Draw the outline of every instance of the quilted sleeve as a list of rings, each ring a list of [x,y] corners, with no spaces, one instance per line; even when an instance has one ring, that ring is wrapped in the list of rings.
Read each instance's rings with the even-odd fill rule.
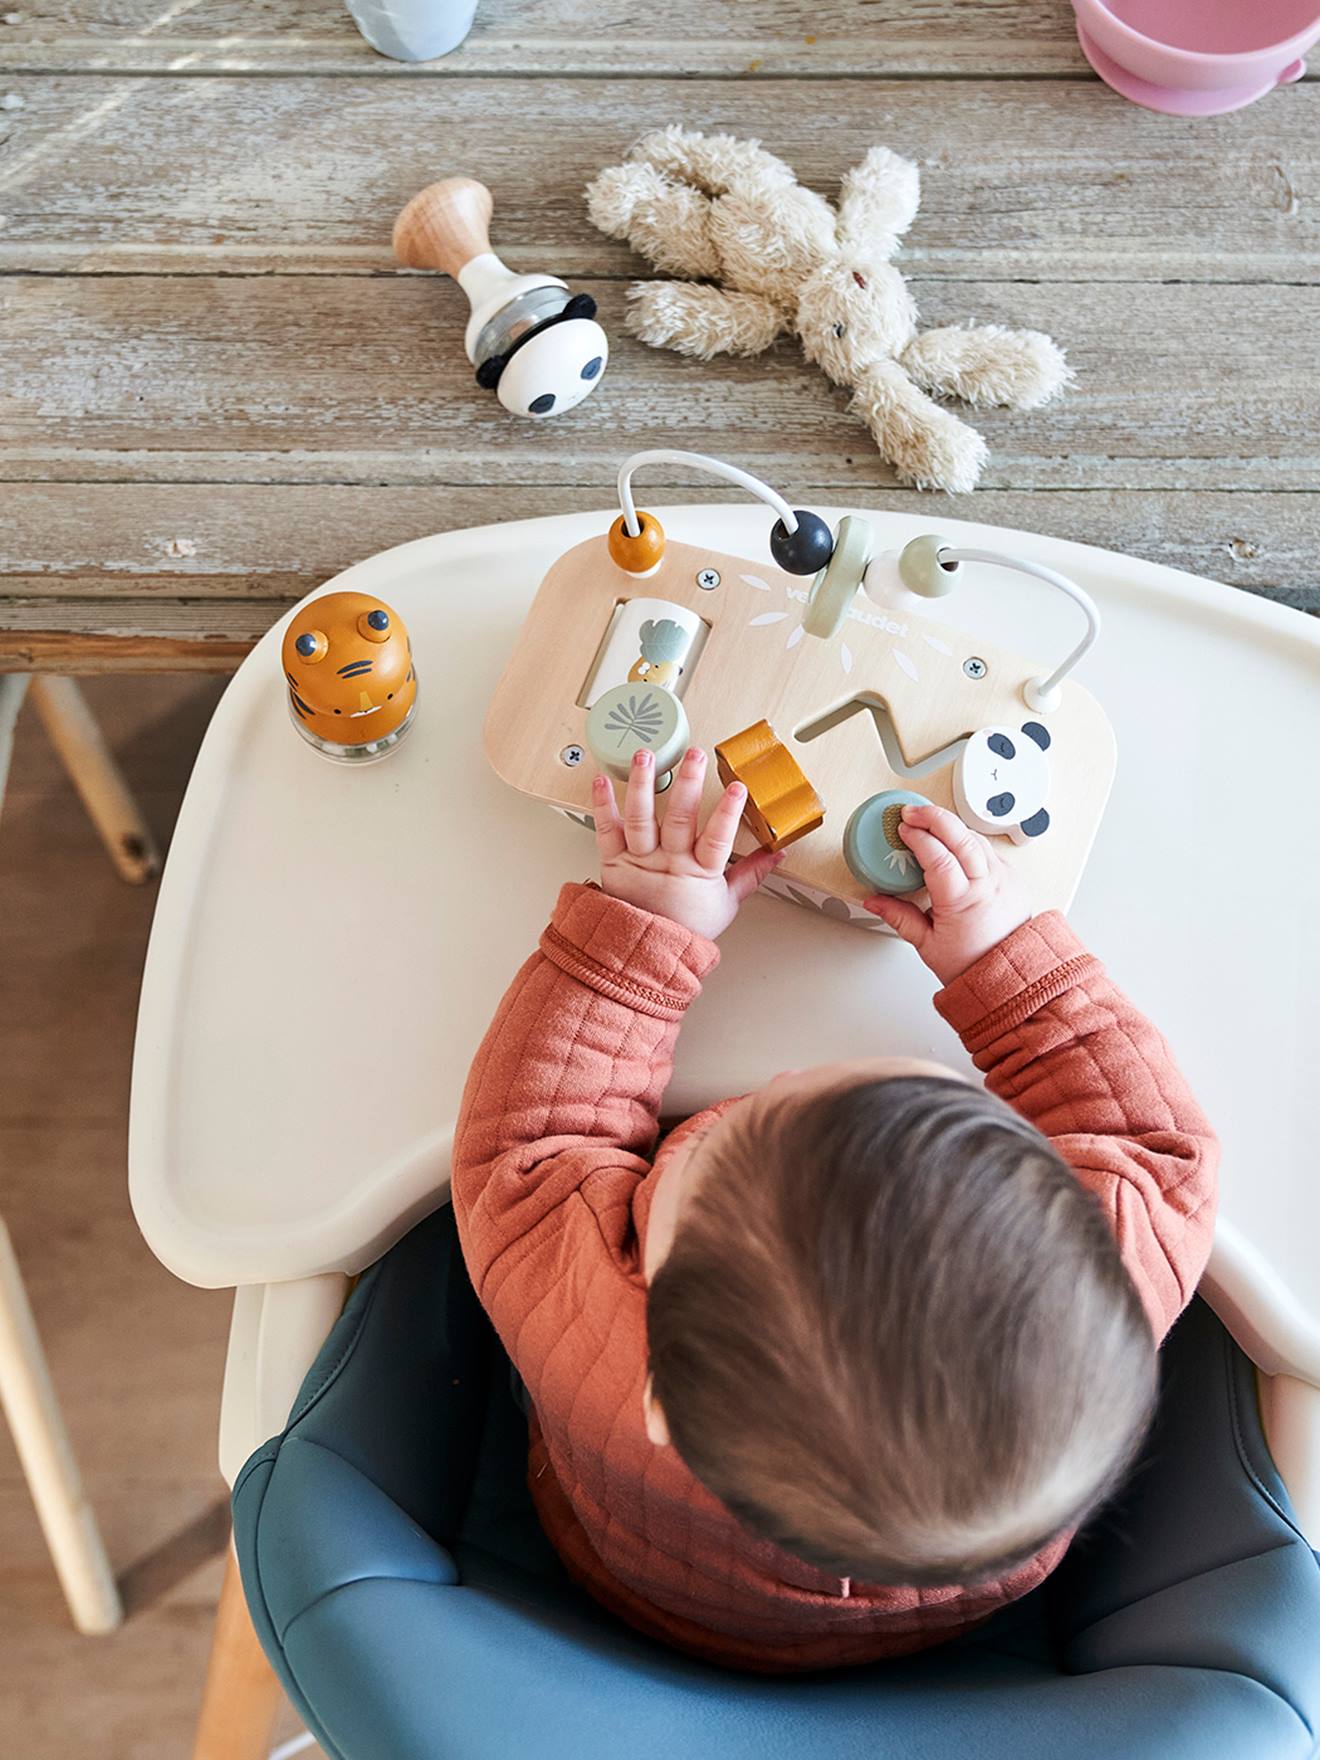
[[[679,1024],[703,977],[719,960],[714,944],[677,924],[609,897],[593,886],[565,885],[537,952],[521,968],[497,1011],[468,1076],[455,1136],[452,1171],[454,1204],[469,1273],[501,1332],[517,1318],[494,1312],[491,1270],[516,1246],[520,1261],[538,1245],[528,1238],[554,1229],[564,1210],[593,1176],[612,1171],[641,1178],[657,1133],[659,1102],[670,1077]]]
[[[960,1036],[991,1089],[1037,1126],[1103,1205],[1157,1336],[1162,1338],[1193,1293],[1209,1256],[1216,1202],[1217,1142],[1161,1035],[1118,989],[1057,913],[1044,914],[1023,925],[935,997],[938,1010]]]

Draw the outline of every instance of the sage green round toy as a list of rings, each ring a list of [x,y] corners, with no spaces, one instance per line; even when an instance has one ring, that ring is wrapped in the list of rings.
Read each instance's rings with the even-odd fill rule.
[[[594,703],[587,716],[586,740],[600,768],[621,780],[627,778],[635,752],[648,749],[654,756],[657,779],[665,776],[681,758],[690,743],[689,725],[682,704],[667,688],[643,682],[626,682],[608,688]]]
[[[871,553],[872,531],[868,521],[858,516],[846,515],[840,520],[830,561],[816,576],[811,587],[809,602],[803,618],[803,627],[808,634],[825,639],[833,637],[841,627],[861,585],[864,572]]]
[[[843,852],[848,868],[857,880],[877,893],[896,895],[917,891],[924,886],[924,875],[915,856],[902,840],[898,831],[902,807],[907,804],[929,805],[927,798],[908,790],[888,790],[870,797],[853,812],[844,831]]]

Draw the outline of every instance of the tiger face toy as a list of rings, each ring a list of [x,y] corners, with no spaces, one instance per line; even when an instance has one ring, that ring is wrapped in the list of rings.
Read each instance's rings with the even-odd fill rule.
[[[325,755],[345,762],[368,762],[383,756],[395,747],[413,721],[418,683],[407,631],[392,609],[372,595],[343,591],[318,598],[300,609],[286,630],[281,647],[291,717],[302,735]]]

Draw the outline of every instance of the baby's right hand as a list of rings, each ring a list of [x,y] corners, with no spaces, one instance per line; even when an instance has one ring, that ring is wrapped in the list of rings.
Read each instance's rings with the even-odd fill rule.
[[[1034,914],[1020,881],[987,839],[968,827],[953,812],[935,805],[909,805],[903,807],[899,833],[920,864],[930,899],[930,910],[923,910],[909,899],[880,895],[863,900],[864,906],[915,948],[927,967],[947,985]]]

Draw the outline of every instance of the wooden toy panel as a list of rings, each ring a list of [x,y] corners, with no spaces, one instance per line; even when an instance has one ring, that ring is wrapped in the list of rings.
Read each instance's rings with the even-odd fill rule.
[[[1020,870],[1038,909],[1067,907],[1076,889],[1112,784],[1116,757],[1113,732],[1096,699],[1070,679],[1056,709],[1043,713],[1026,708],[1022,685],[1047,671],[1057,656],[1025,657],[976,634],[876,605],[860,592],[839,635],[826,641],[806,634],[800,627],[810,581],[762,563],[668,541],[657,573],[631,576],[610,559],[604,534],[566,552],[545,576],[487,714],[484,743],[493,768],[511,786],[561,808],[588,815],[594,762],[566,765],[561,753],[585,741],[586,711],[577,704],[617,603],[642,596],[683,606],[707,623],[710,631],[682,691],[693,740],[713,754],[714,746],[764,717],[798,762],[826,806],[824,824],[791,845],[775,877],[856,905],[865,894],[843,861],[842,836],[852,809],[880,790],[908,787],[956,811],[952,782],[954,756],[918,778],[890,766],[871,713],[859,712],[811,740],[798,737],[830,712],[862,697],[885,705],[903,758],[909,766],[991,724],[1044,723],[1050,734],[1049,830],[1024,844],[997,837],[999,853]],[[964,584],[967,624],[985,626],[993,600]],[[963,663],[972,656],[986,663],[984,677],[969,677]],[[710,762],[707,807],[722,786]],[[720,577],[713,590],[697,584],[712,571]],[[737,848],[755,847],[744,825]]]

